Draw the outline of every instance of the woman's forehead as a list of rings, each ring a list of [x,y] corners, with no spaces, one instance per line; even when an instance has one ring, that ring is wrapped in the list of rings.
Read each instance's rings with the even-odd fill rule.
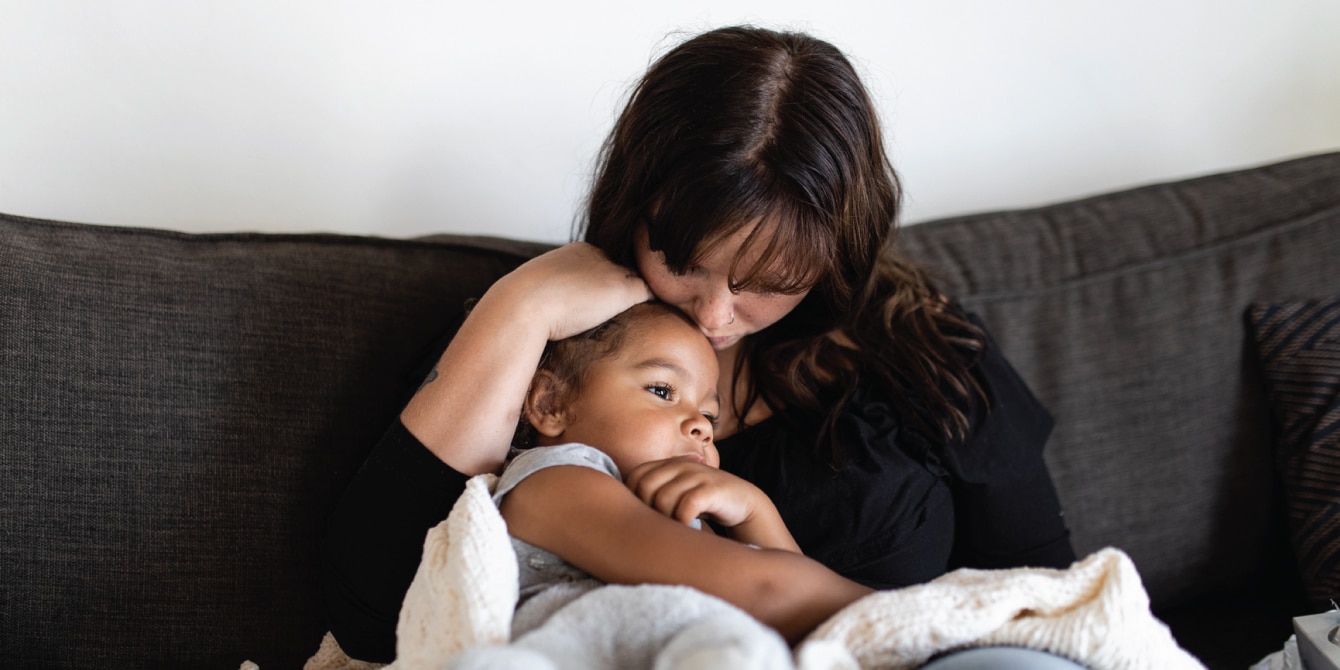
[[[757,261],[776,235],[777,226],[775,222],[766,223],[759,218],[738,225],[710,239],[702,241],[695,253],[696,261],[701,264],[714,263],[732,264],[738,261],[746,265]]]
[[[709,228],[712,232],[697,240],[690,240],[673,234],[673,222],[662,220],[643,225],[638,232],[638,244],[649,250],[663,253],[667,266],[678,274],[694,266],[708,269],[714,273],[727,278],[733,289],[781,293],[794,293],[809,289],[820,281],[833,269],[832,234],[811,222],[802,222],[780,211],[733,222],[724,222]],[[658,224],[662,226],[658,234],[649,228]]]
[[[724,252],[731,284],[739,288],[781,293],[793,293],[809,289],[820,281],[832,268],[830,239],[811,239],[797,231],[794,222],[783,223],[779,216],[756,219],[730,236]]]

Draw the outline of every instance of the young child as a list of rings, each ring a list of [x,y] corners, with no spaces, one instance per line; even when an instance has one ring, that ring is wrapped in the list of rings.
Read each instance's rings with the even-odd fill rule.
[[[870,591],[802,556],[773,504],[756,486],[719,470],[712,425],[719,412],[717,357],[708,340],[689,319],[671,307],[644,302],[590,331],[549,345],[526,397],[519,441],[535,445],[512,455],[493,494],[516,548],[521,582],[511,645],[474,649],[457,658],[452,667],[622,667],[790,667],[790,650],[779,633],[794,642],[840,608]],[[730,535],[729,540],[701,527],[699,518],[707,518]]]

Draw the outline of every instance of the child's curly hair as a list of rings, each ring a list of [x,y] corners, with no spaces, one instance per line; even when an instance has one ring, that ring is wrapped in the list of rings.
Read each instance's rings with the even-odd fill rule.
[[[552,341],[547,344],[536,370],[553,373],[557,387],[550,401],[564,406],[581,391],[592,363],[613,353],[623,346],[629,331],[635,322],[663,314],[673,315],[692,324],[690,319],[674,307],[658,302],[649,302],[635,305],[598,326],[562,340]],[[524,449],[535,446],[536,432],[522,411],[512,442],[513,448]]]

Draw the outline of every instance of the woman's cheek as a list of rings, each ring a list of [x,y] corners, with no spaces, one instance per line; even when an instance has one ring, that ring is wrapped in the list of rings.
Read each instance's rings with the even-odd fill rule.
[[[655,275],[644,273],[644,277],[649,287],[658,300],[671,305],[681,310],[685,310],[686,306],[691,302],[692,294],[680,281],[676,281],[673,277],[669,277],[659,274]]]

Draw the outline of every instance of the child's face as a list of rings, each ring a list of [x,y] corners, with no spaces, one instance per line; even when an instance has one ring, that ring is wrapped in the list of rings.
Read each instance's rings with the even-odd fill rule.
[[[671,314],[659,314],[630,324],[621,349],[592,363],[580,390],[567,408],[570,421],[559,437],[564,442],[580,442],[596,447],[610,456],[625,476],[635,467],[646,462],[685,455],[713,467],[719,467],[719,456],[713,442],[713,423],[721,410],[717,392],[718,360],[708,340],[690,324]]]

